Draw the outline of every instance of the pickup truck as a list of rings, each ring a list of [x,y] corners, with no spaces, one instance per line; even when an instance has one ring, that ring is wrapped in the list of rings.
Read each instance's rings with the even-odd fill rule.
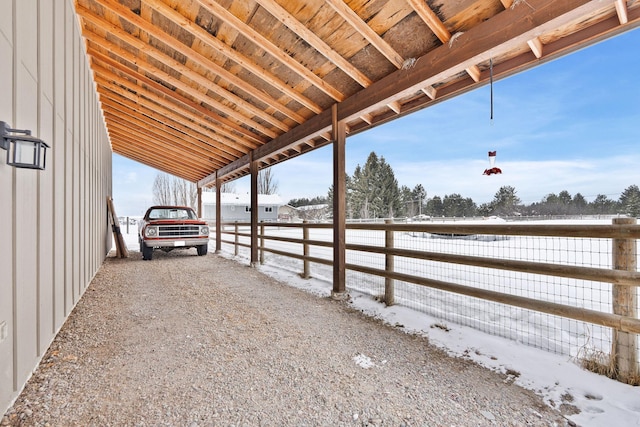
[[[144,260],[152,260],[154,248],[167,252],[176,249],[196,248],[199,256],[206,255],[208,250],[209,228],[207,223],[199,219],[192,208],[184,206],[152,206],[146,212],[143,218],[138,224],[138,235],[141,253]]]

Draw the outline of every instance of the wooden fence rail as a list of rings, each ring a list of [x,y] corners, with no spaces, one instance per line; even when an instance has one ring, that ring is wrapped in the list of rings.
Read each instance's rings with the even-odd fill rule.
[[[615,359],[620,378],[632,378],[638,374],[637,336],[640,332],[640,321],[637,317],[637,288],[640,284],[640,274],[637,270],[637,251],[636,242],[640,237],[640,227],[633,218],[615,218],[612,225],[567,225],[491,224],[473,225],[457,223],[437,224],[379,223],[371,224],[359,223],[346,225],[347,230],[372,230],[384,232],[384,246],[367,245],[346,243],[345,250],[358,252],[383,255],[385,268],[381,269],[350,263],[345,264],[346,269],[385,278],[384,302],[388,305],[395,304],[394,281],[400,281],[527,309],[612,328],[614,332],[611,354]],[[612,283],[613,313],[608,313],[520,296],[407,274],[395,271],[395,257],[407,258],[477,267],[608,283]],[[394,237],[395,232],[422,233],[444,236],[517,236],[612,239],[612,269],[519,260],[504,259],[397,248]],[[309,247],[333,247],[333,241],[309,240],[309,231],[313,229],[331,229],[333,224],[315,224],[306,222],[301,224],[275,223],[261,223],[259,228],[260,248],[260,262],[264,262],[264,252],[297,259],[304,261],[301,277],[310,278],[310,263],[332,265],[331,259],[310,256]],[[223,234],[234,234],[234,240],[221,240],[234,246],[234,253],[238,254],[238,247],[250,248],[250,244],[240,242],[240,237],[249,239],[251,234],[240,230],[251,226],[247,223],[225,223],[222,230]],[[293,252],[268,247],[267,241],[301,244],[301,251]],[[302,238],[269,235],[268,231],[278,229],[302,229]]]

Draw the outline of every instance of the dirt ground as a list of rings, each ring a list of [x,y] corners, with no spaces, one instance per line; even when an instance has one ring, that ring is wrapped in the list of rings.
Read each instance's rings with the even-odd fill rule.
[[[212,254],[200,258],[194,250],[154,253],[154,261],[142,261],[139,253],[133,252],[128,260],[108,257],[21,394],[2,419],[2,426],[419,426],[558,426],[569,425],[559,412],[545,405],[540,397],[513,384],[512,379],[480,367],[467,360],[450,357],[428,343],[427,338],[410,335],[365,316],[350,307],[348,302],[321,298],[278,282],[252,268]]]

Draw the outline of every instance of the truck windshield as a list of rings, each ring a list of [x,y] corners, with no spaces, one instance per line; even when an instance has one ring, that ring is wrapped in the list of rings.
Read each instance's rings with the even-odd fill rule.
[[[190,209],[182,208],[159,208],[150,210],[148,217],[150,220],[165,219],[197,219],[194,211]]]

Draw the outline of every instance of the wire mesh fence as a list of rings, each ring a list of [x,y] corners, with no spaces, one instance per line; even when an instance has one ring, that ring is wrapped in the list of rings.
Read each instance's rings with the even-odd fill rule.
[[[588,311],[614,314],[615,294],[621,290],[633,295],[631,311],[627,316],[638,319],[637,280],[631,285],[615,285],[605,280],[592,280],[504,268],[496,268],[495,262],[522,262],[556,266],[556,268],[585,267],[590,269],[611,270],[614,264],[615,240],[609,237],[584,237],[480,233],[435,232],[406,227],[391,233],[393,249],[409,251],[409,256],[393,255],[393,272],[402,275],[446,283],[559,305],[569,310],[577,308]],[[594,322],[574,319],[559,310],[539,311],[447,291],[410,281],[395,279],[393,283],[394,302],[442,320],[466,326],[548,351],[582,359],[598,359],[601,364],[610,363],[616,352],[634,353],[623,345],[634,346],[636,357],[631,360],[639,371],[637,335],[632,333],[629,340],[620,340],[613,328]],[[346,288],[368,294],[383,302],[389,281],[384,273],[389,256],[389,230],[380,226],[369,229],[361,225],[346,230]],[[271,256],[281,266],[302,270],[304,263],[303,259],[284,261],[286,253],[303,254],[302,228],[264,227],[264,235],[284,240],[266,240],[261,243],[266,252],[273,250],[281,253]],[[326,242],[326,246],[310,245],[307,256],[325,261],[313,265],[313,277],[332,278],[332,229],[308,225],[308,242]],[[494,260],[489,267],[476,263],[464,263],[467,259]],[[356,271],[359,267],[373,269],[375,273]],[[441,256],[450,256],[454,262],[437,260]],[[419,257],[414,254],[439,254],[434,257]],[[249,245],[249,239],[245,236],[240,238],[244,245]],[[633,262],[636,266],[638,254],[633,252]]]

